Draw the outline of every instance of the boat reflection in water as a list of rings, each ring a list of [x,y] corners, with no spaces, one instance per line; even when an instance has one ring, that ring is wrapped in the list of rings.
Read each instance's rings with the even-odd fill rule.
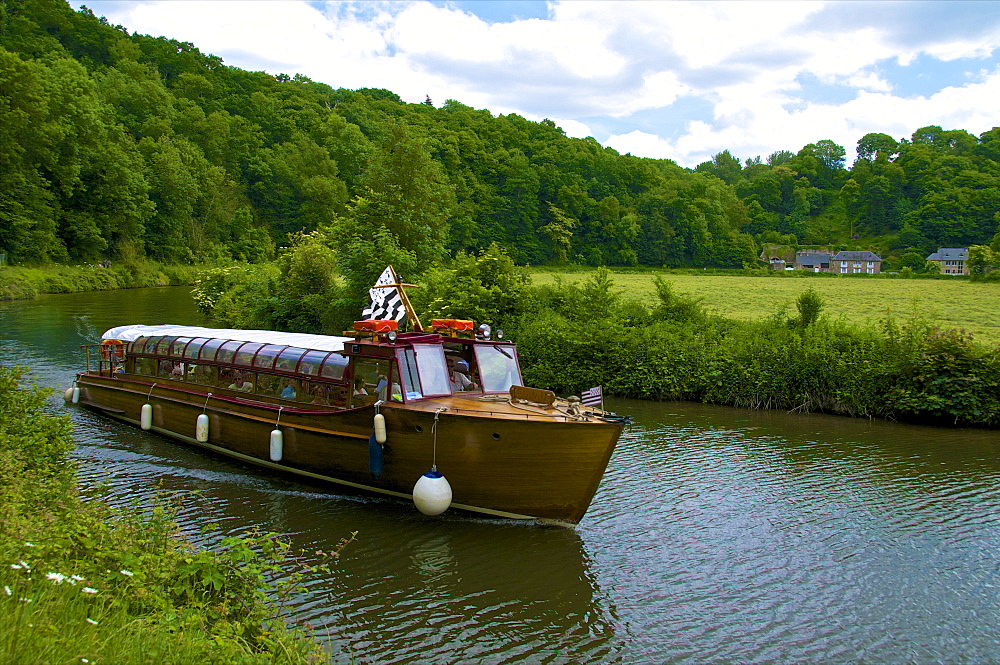
[[[401,511],[398,504],[375,500],[360,510],[341,501],[321,518],[325,530],[338,523],[361,531],[330,577],[314,578],[295,618],[310,624],[338,657],[335,662],[426,662],[426,654],[433,653],[433,662],[607,662],[624,648],[626,636],[616,633],[613,606],[600,592],[581,538],[574,529],[525,528],[517,523],[463,519],[459,530],[450,518],[431,522]],[[338,535],[320,536],[301,545],[333,547]],[[292,539],[296,545],[310,534],[305,532]],[[371,521],[356,521],[360,514],[370,516]],[[289,521],[290,531],[294,531],[298,518]]]
[[[471,321],[435,320],[433,332],[397,333],[395,320],[357,321],[353,337],[177,326],[127,325],[106,330],[99,345],[87,345],[87,370],[78,374],[67,398],[126,422],[260,466],[388,496],[413,499],[424,514],[439,514],[450,506],[496,517],[537,520],[572,526],[584,516],[624,426],[623,417],[581,405],[578,399],[559,400],[549,391],[523,387],[516,348],[510,341],[491,338],[489,331],[475,336]]]

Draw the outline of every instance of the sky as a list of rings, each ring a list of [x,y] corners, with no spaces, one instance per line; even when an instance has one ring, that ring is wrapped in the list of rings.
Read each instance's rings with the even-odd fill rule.
[[[641,157],[666,158],[691,168],[725,149],[743,160],[830,139],[845,148],[850,166],[860,137],[878,131],[900,139],[929,124],[980,134],[1000,124],[1000,1],[898,2],[856,1],[697,2],[572,0],[360,2],[313,0],[93,0],[84,3],[98,15],[133,32],[182,40],[245,70],[304,75],[337,88],[385,88],[414,103],[430,98],[435,107],[450,99],[497,114],[516,113],[530,120],[551,119],[571,137],[591,136],[603,145]]]

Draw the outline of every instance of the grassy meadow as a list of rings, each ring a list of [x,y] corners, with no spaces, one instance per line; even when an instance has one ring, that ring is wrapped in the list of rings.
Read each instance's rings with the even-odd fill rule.
[[[734,319],[749,320],[766,318],[783,309],[792,316],[796,314],[795,301],[801,293],[811,287],[824,298],[824,315],[859,324],[884,318],[889,314],[899,321],[916,316],[948,329],[957,328],[973,334],[976,342],[992,345],[1000,344],[1000,282],[971,282],[967,280],[862,278],[831,276],[804,277],[725,275],[702,275],[665,272],[613,273],[615,288],[628,297],[655,300],[654,278],[659,274],[671,283],[676,292],[703,298],[701,304],[707,313]],[[553,272],[535,268],[531,273],[534,285],[554,284],[557,277],[565,281],[581,281],[593,274],[593,270]]]

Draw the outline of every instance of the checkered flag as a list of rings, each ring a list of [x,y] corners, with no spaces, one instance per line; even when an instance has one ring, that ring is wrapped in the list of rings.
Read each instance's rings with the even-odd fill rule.
[[[399,280],[390,264],[383,272],[376,282],[375,287],[369,290],[370,298],[370,304],[363,310],[362,319],[367,320],[377,319],[382,320],[395,320],[402,325],[406,318],[406,312],[398,290]]]

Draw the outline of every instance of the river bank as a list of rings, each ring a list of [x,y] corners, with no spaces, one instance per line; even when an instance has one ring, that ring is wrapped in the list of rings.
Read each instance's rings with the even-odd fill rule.
[[[21,382],[24,369],[0,367],[0,558],[0,659],[4,662],[122,662],[304,663],[327,660],[320,645],[304,633],[286,627],[276,600],[297,586],[288,582],[289,563],[295,568],[288,545],[269,533],[254,531],[221,539],[210,548],[195,546],[179,534],[174,503],[164,497],[150,505],[113,508],[99,499],[99,487],[82,492],[76,481],[77,464],[68,457],[74,447],[70,417],[47,414],[48,391]]]
[[[107,266],[99,265],[53,265],[40,267],[0,266],[0,300],[28,300],[43,294],[76,293],[161,286],[180,286],[192,284],[205,266],[166,265],[144,260],[136,262],[123,262]]]

